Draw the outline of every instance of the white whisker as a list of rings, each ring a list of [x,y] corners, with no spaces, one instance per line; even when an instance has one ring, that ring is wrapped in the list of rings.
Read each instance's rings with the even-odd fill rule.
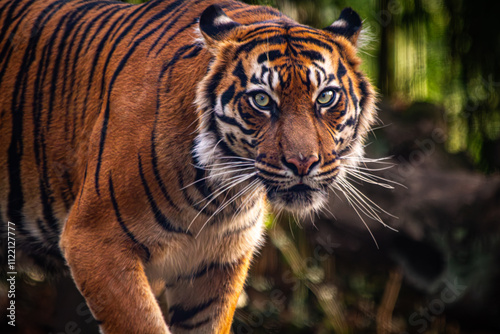
[[[219,166],[225,166],[229,165],[232,166],[249,165],[253,165],[254,164],[246,161],[241,161],[243,162],[228,162],[212,164],[203,165],[199,165],[191,164],[195,167],[203,169],[211,168]]]
[[[192,220],[187,229],[189,231],[190,228],[194,222],[197,218],[208,205],[216,199],[219,195],[228,190],[254,176],[257,173],[252,173],[247,175],[239,176],[240,178],[235,180],[228,185],[226,184],[222,190],[220,190],[215,194],[213,194],[202,200],[206,200],[210,197],[212,197],[212,199],[208,201]]]
[[[379,246],[371,230],[368,225],[362,217],[358,211],[356,207],[350,199],[345,193],[342,189],[338,189],[344,193],[344,195],[349,203],[350,203],[352,208],[354,209],[358,216],[361,220],[369,232],[378,250],[379,248]]]
[[[372,184],[378,185],[385,188],[390,189],[394,189],[394,187],[388,184],[375,181],[370,178],[360,174],[352,170],[347,170],[346,168],[346,173],[362,181]],[[356,180],[350,179],[352,181],[358,183]]]
[[[353,193],[355,195],[361,200],[366,203],[366,205],[373,210],[376,209],[381,210],[378,212],[383,212],[383,213],[396,219],[398,219],[399,218],[395,216],[383,209],[355,187],[352,185],[346,182],[344,182],[344,186],[347,185],[349,186]],[[380,219],[380,221],[384,226],[393,230],[397,232],[398,231],[386,224]],[[368,203],[365,202],[368,201]],[[365,200],[362,199],[364,198]]]
[[[394,167],[395,165],[394,163],[393,165],[384,167],[377,168],[373,168],[363,167],[357,166],[345,165],[342,167],[356,170],[373,171],[382,171],[390,169]]]
[[[195,184],[204,180],[218,176],[230,174],[243,171],[250,170],[254,168],[252,167],[248,167],[246,168],[238,169],[229,171],[221,172],[222,173],[211,174],[207,176],[197,180],[189,184],[182,188],[180,189],[183,190]],[[226,180],[230,180],[232,178],[230,178]]]
[[[249,201],[251,199],[253,199],[256,194],[259,193],[261,185],[257,181],[253,187],[254,188],[247,191],[252,193],[248,196],[246,200],[241,203],[233,215],[233,220],[241,210]]]
[[[257,183],[259,182],[259,180],[255,180],[241,190],[228,201],[226,202],[222,205],[207,219],[198,232],[195,238],[197,238],[209,221],[217,214],[224,210],[224,209],[238,198],[243,195],[246,191]]]
[[[348,167],[349,168],[345,168],[346,172],[353,176],[357,177],[358,179],[362,179],[361,176],[367,179],[369,179],[369,181],[366,180],[366,182],[377,184],[386,188],[394,189],[394,187],[384,183],[379,183],[375,180],[379,180],[390,183],[400,186],[404,188],[408,188],[407,187],[400,183],[392,180],[390,180],[374,174],[359,170],[356,170],[356,168],[352,168]]]
[[[246,158],[242,157],[227,156],[224,156],[220,157],[216,157],[219,159],[232,159],[243,160],[255,162],[255,159]]]

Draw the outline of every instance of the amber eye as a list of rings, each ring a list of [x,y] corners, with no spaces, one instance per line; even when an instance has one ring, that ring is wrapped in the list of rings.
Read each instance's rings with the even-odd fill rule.
[[[253,97],[255,104],[259,107],[265,108],[269,107],[271,103],[271,99],[270,98],[267,94],[260,92],[256,94]]]
[[[330,104],[334,101],[336,96],[336,92],[332,90],[323,90],[325,91],[321,92],[317,99],[317,103],[321,106],[326,106]]]

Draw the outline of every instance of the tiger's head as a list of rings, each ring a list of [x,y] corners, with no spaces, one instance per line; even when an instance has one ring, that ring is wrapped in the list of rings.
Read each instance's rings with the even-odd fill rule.
[[[205,46],[213,56],[209,71],[198,87],[197,103],[201,121],[194,151],[199,163],[204,166],[215,166],[213,174],[230,185],[239,182],[252,182],[266,191],[269,202],[278,210],[283,209],[296,213],[305,213],[321,208],[326,202],[329,190],[344,178],[345,170],[356,163],[356,158],[363,155],[363,140],[375,118],[375,94],[373,88],[359,69],[360,60],[356,55],[356,46],[362,24],[358,14],[349,8],[343,10],[338,20],[324,30],[314,29],[297,23],[287,17],[272,15],[260,22],[242,24],[228,17],[220,7],[213,5],[206,9],[199,20]]]

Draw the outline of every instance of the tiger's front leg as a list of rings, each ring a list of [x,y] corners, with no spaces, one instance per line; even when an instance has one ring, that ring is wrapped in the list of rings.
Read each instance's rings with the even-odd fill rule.
[[[229,264],[212,263],[202,266],[189,275],[181,276],[172,284],[167,284],[167,301],[169,306],[168,315],[170,330],[175,334],[188,333],[226,334],[230,333],[234,313],[238,299],[243,287],[251,259],[253,253],[249,252],[236,262]]]
[[[130,241],[117,235],[116,228],[119,223],[113,221],[113,216],[101,215],[100,221],[84,222],[79,215],[73,214],[68,218],[61,240],[61,247],[75,281],[104,334],[163,334],[170,333],[165,323],[160,309],[152,292],[143,268],[142,253],[131,245]]]

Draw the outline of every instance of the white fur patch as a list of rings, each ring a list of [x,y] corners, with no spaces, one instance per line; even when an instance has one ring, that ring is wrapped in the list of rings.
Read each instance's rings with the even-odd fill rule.
[[[229,24],[235,22],[228,17],[223,15],[222,15],[218,17],[213,21],[213,23],[215,26],[220,25]]]
[[[349,25],[348,24],[345,20],[341,19],[342,20],[338,20],[332,23],[331,27],[340,28],[345,28]]]
[[[194,43],[199,45],[203,47],[206,47],[206,44],[205,39],[202,34],[200,28],[198,24],[196,24],[196,25],[192,30],[192,36]]]

